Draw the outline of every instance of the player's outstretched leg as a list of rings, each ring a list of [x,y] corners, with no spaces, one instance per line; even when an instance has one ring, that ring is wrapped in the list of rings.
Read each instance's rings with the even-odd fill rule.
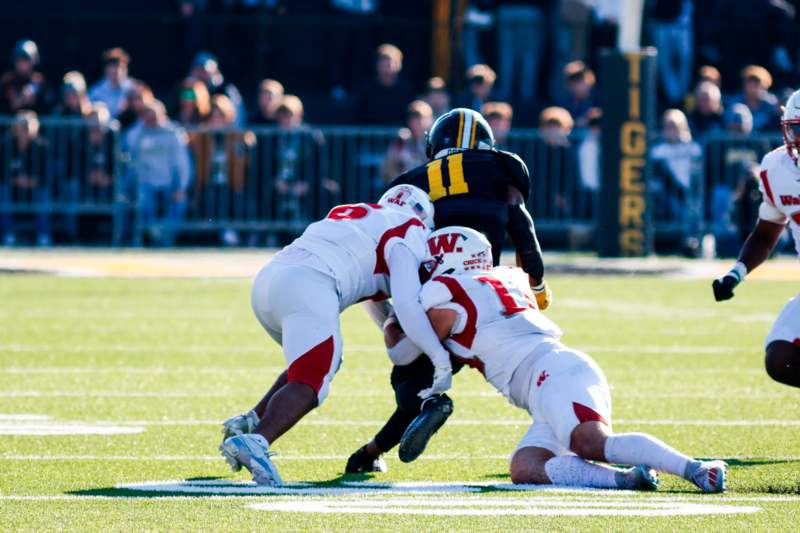
[[[628,465],[647,465],[658,470],[679,476],[693,483],[705,492],[723,492],[726,486],[727,464],[720,460],[708,461],[696,460],[677,451],[653,436],[642,433],[632,433],[612,434],[610,429],[606,424],[595,421],[580,423],[572,432],[570,449],[581,457],[589,460]]]
[[[793,343],[781,340],[770,342],[766,350],[765,365],[768,375],[777,382],[794,387],[800,387],[800,342]]]
[[[658,480],[656,472],[643,465],[627,469],[620,469],[601,464],[593,463],[574,455],[556,455],[548,449],[537,447],[523,447],[516,451],[511,462],[511,481],[517,484],[552,484],[569,486],[650,491],[657,490]]]

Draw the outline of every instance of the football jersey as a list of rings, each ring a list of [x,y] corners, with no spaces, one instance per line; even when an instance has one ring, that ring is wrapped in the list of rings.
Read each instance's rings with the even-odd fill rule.
[[[342,310],[356,302],[368,299],[380,300],[390,297],[389,270],[386,261],[393,247],[402,244],[409,248],[421,264],[426,256],[426,239],[431,231],[419,219],[398,209],[386,208],[376,204],[362,203],[336,206],[329,213],[325,219],[311,224],[288,248],[301,248],[314,254],[322,260],[337,280]]]
[[[760,218],[782,224],[788,223],[795,243],[795,247],[800,257],[800,171],[783,146],[764,155],[761,165],[760,178],[760,189],[762,193],[763,202],[760,212]]]
[[[394,180],[391,185],[412,184],[427,192],[435,206],[435,224],[437,228],[455,225],[467,226],[484,233],[492,245],[494,263],[498,265],[505,238],[506,228],[508,221],[508,187],[512,186],[518,189],[527,201],[531,186],[528,170],[521,158],[511,153],[501,151],[472,149],[455,152],[435,159],[426,164],[406,172]]]
[[[530,356],[535,358],[539,344],[556,342],[562,335],[561,329],[538,310],[525,273],[517,267],[499,267],[487,272],[438,276],[426,283],[421,290],[420,297],[424,309],[439,308],[452,309],[459,314],[449,337],[443,343],[462,362],[478,369],[491,384],[514,404],[520,401],[511,397],[509,386],[515,371]]]

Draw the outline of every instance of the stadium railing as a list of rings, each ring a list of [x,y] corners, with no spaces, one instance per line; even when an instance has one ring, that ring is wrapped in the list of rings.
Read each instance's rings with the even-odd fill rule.
[[[143,220],[130,158],[116,122],[103,129],[81,119],[41,117],[38,153],[23,160],[15,146],[14,117],[0,117],[0,213],[26,216],[31,219],[41,213],[64,222],[57,227],[70,240],[84,237],[87,229],[100,224],[110,245],[143,245],[147,234],[165,229],[185,233],[233,231],[274,236],[295,234],[337,204],[376,199],[387,184],[380,172],[388,149],[398,138],[398,128],[335,127],[305,127],[288,132],[272,127],[255,127],[244,130],[192,130],[187,132],[192,169],[184,213],[179,218]],[[535,130],[514,130],[497,142],[500,148],[518,153],[527,163],[533,180],[529,205],[540,231],[551,234],[568,248],[583,243],[596,227],[600,148],[597,131],[574,132],[568,140]],[[702,154],[688,191],[673,181],[650,173],[656,234],[686,235],[708,231],[718,216],[718,206],[729,206],[741,184],[745,165],[758,162],[765,153],[781,143],[779,135],[741,137],[720,133],[701,142]],[[37,187],[25,189],[13,185],[23,169],[37,175]],[[670,198],[678,200],[678,207],[664,208]],[[81,224],[78,234],[78,220],[93,219],[94,225]]]

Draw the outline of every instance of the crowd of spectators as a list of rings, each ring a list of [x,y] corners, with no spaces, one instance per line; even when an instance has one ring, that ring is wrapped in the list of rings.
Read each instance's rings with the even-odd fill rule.
[[[279,80],[267,79],[244,91],[224,75],[215,55],[200,50],[175,86],[156,90],[137,77],[131,56],[120,46],[101,52],[102,77],[90,85],[80,71],[67,71],[59,82],[50,82],[38,69],[42,58],[35,42],[21,39],[12,50],[11,69],[0,77],[0,114],[14,117],[1,154],[0,203],[24,201],[45,205],[66,198],[76,201],[122,194],[138,199],[140,225],[152,229],[149,239],[156,244],[173,245],[175,230],[189,213],[200,213],[208,220],[222,221],[218,237],[226,245],[258,242],[257,234],[243,236],[225,221],[243,213],[257,218],[265,208],[276,218],[301,223],[314,217],[320,191],[336,199],[343,185],[331,176],[317,176],[318,164],[309,162],[326,141],[319,132],[305,123],[305,103]],[[436,118],[454,106],[468,107],[484,113],[494,131],[499,148],[521,152],[528,161],[536,182],[533,192],[547,203],[534,205],[537,216],[590,221],[596,214],[595,198],[600,186],[600,99],[597,81],[597,47],[614,43],[623,0],[477,0],[468,3],[459,51],[464,64],[460,86],[453,86],[440,76],[418,81],[405,76],[403,51],[387,42],[374,48],[373,75],[356,82],[332,75],[331,98],[349,100],[353,125],[395,128],[374,170],[373,192],[399,174],[425,162],[425,133]],[[748,191],[749,169],[761,154],[737,149],[718,158],[726,165],[735,158],[735,180],[709,176],[710,166],[702,160],[703,148],[723,134],[740,138],[778,132],[779,109],[797,78],[800,55],[786,43],[785,32],[752,45],[761,47],[758,57],[778,71],[779,87],[769,69],[758,64],[738,64],[738,80],[725,79],[733,70],[716,41],[733,45],[719,19],[701,31],[697,27],[719,2],[698,0],[648,0],[644,40],[658,46],[660,140],[651,148],[654,217],[698,228],[710,211],[716,233],[723,240],[735,232],[731,210]],[[39,117],[49,115],[85,121],[86,129],[59,142],[40,133]],[[46,208],[34,215],[35,242],[43,246],[51,243],[51,223]],[[16,213],[0,212],[0,237],[7,246],[17,242]],[[378,2],[337,2],[357,15],[370,16],[379,10]],[[794,18],[791,2],[762,2],[772,20],[783,11],[788,21]],[[517,126],[538,128],[538,134],[527,144],[509,134]],[[125,169],[118,173],[111,132],[118,128]],[[67,211],[63,226],[70,238],[78,234],[78,214]],[[204,8],[202,2],[181,2],[181,10],[189,19]],[[270,198],[269,206],[254,206],[245,191]],[[485,40],[496,38],[496,58],[487,58]],[[64,185],[58,191],[42,185],[54,176]],[[122,174],[125,186],[114,186],[112,176]],[[719,65],[694,63],[704,58],[719,60]],[[253,188],[244,185],[253,175],[260,182]],[[697,198],[709,198],[712,206],[696,203]],[[259,133],[270,132],[268,147]],[[697,37],[713,30],[713,37]]]

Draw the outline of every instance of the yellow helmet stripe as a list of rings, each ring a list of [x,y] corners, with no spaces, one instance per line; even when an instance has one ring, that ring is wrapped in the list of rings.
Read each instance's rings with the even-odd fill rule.
[[[462,138],[464,125],[464,113],[460,111],[459,112],[459,127],[457,137],[457,141],[459,145],[458,147],[463,148],[460,144],[462,142]]]

